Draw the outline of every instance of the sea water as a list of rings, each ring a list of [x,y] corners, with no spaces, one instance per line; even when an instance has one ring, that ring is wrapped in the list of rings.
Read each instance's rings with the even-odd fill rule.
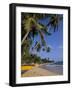
[[[41,66],[41,68],[45,69],[58,74],[62,75],[63,73],[63,65],[51,64],[46,65],[48,64]]]

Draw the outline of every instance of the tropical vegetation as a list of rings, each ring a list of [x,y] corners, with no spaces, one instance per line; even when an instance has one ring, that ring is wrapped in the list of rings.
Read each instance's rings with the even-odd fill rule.
[[[48,54],[51,50],[51,47],[47,45],[45,38],[45,35],[50,36],[55,32],[56,32],[57,29],[58,31],[58,27],[59,23],[62,19],[62,15],[54,14],[46,14],[32,13],[22,13],[21,20],[21,62],[22,64],[27,63],[40,63],[47,62],[46,58],[45,60],[41,60],[41,57],[37,56],[37,55],[30,52],[30,48],[33,52],[33,50],[37,50],[35,51],[38,52],[42,49],[42,50],[47,52]],[[35,42],[34,46],[33,44],[32,46],[35,37],[39,35],[40,36],[40,40]],[[47,18],[48,20],[49,21],[45,24],[44,24],[39,21],[44,19]],[[49,29],[48,27],[52,28],[54,29]],[[54,31],[51,31],[52,30]]]

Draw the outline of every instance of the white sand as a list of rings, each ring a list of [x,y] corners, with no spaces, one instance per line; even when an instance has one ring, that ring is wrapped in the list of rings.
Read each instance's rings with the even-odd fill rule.
[[[28,71],[23,74],[22,73],[22,77],[27,77],[40,76],[50,76],[59,75],[56,73],[52,72],[48,70],[43,69],[38,67],[34,67],[33,69]]]

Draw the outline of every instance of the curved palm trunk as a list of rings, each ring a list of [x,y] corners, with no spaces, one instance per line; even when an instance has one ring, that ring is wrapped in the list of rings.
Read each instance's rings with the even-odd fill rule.
[[[23,38],[21,42],[21,46],[23,44],[29,33],[29,31],[28,31]]]

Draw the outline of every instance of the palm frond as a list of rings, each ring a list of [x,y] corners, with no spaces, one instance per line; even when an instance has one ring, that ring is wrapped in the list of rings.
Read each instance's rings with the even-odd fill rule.
[[[62,21],[62,15],[54,15],[50,17],[50,22],[46,25],[49,26],[49,25],[54,28],[54,33],[56,31],[56,27],[58,31],[58,24],[60,21],[61,19]]]
[[[40,36],[41,40],[42,46],[46,46],[46,43],[44,39],[44,36],[43,32],[39,31]]]

